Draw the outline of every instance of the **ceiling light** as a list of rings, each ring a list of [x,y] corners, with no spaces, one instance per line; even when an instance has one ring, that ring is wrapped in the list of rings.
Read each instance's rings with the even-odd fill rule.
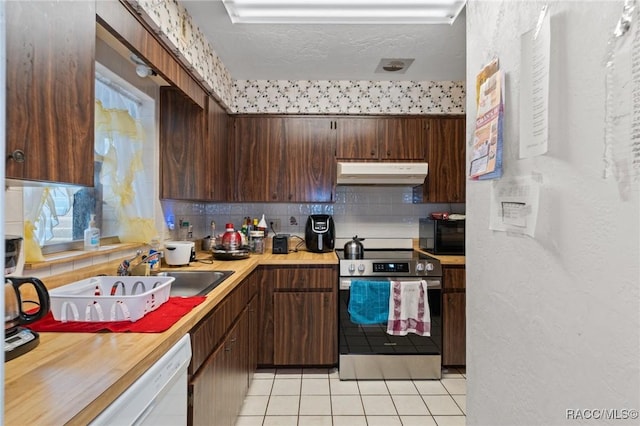
[[[344,24],[452,24],[465,5],[466,0],[222,0],[233,23]]]

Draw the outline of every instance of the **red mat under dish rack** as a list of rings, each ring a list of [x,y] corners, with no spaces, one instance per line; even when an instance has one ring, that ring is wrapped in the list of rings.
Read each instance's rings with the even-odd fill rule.
[[[148,333],[157,333],[165,331],[168,329],[186,314],[206,299],[204,296],[195,296],[193,297],[171,297],[162,305],[157,309],[147,314],[136,322],[126,321],[102,322],[83,322],[73,321],[63,322],[55,320],[51,312],[47,313],[45,317],[33,323],[29,324],[28,328],[37,332],[125,332]]]

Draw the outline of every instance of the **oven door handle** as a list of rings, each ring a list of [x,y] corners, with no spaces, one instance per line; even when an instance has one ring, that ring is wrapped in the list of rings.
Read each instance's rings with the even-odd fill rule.
[[[382,278],[370,279],[376,281],[382,281],[386,280],[391,281],[420,281],[424,280],[427,284],[427,289],[442,289],[441,278],[407,278],[403,277],[401,278]],[[339,288],[341,290],[349,290],[353,279],[349,278],[341,278]],[[365,279],[357,279],[360,280],[367,280]]]

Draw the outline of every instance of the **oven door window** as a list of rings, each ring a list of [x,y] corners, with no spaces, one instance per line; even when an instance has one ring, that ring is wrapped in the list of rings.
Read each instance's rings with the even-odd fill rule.
[[[441,312],[441,289],[428,289],[428,296],[429,306],[431,317],[431,336],[420,336],[410,332],[405,336],[388,335],[386,322],[378,324],[364,325],[357,324],[352,322],[348,311],[349,301],[349,289],[340,290],[340,327],[339,346],[341,354],[360,354],[364,355],[377,354],[413,355],[420,354],[441,354],[442,331]]]

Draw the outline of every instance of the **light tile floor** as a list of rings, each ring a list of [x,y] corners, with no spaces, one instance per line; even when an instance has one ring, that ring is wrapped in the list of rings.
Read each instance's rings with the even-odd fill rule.
[[[256,372],[236,425],[241,426],[392,426],[464,426],[466,410],[466,374],[464,370],[453,369],[443,370],[442,380],[388,380],[339,381],[337,369],[261,369]]]

